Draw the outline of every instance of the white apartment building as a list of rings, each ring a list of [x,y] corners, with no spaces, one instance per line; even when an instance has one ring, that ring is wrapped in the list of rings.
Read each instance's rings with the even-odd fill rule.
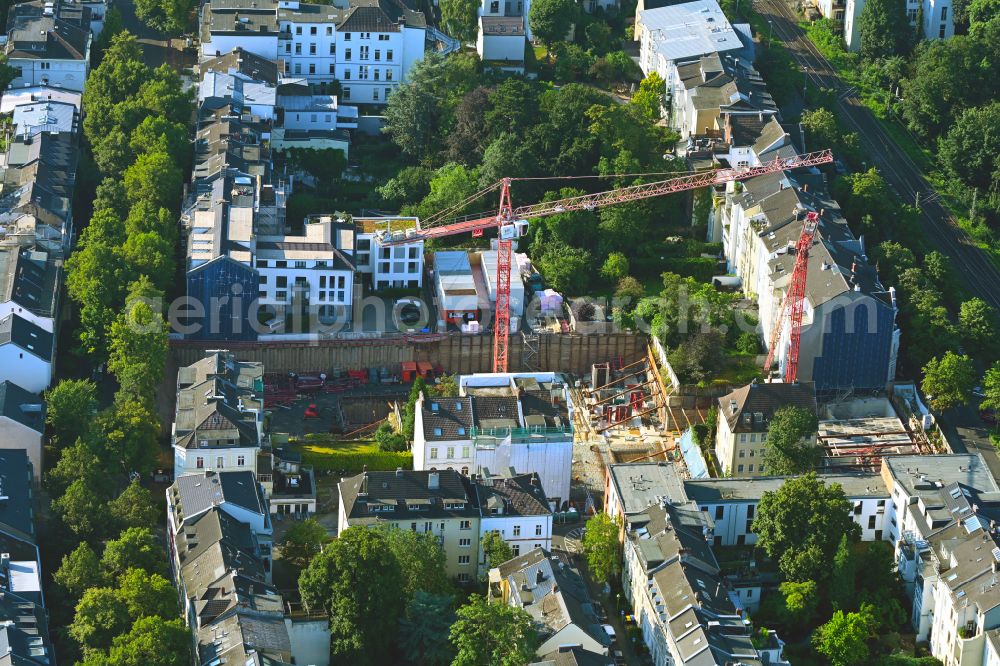
[[[358,272],[370,276],[370,287],[376,291],[389,288],[420,288],[423,283],[424,261],[424,241],[414,236],[419,227],[419,220],[414,217],[397,216],[380,218],[356,217],[352,219],[357,229],[355,264]]]
[[[330,217],[307,218],[303,235],[259,236],[256,241],[255,266],[260,276],[259,299],[262,305],[288,306],[300,299],[305,306],[316,306],[321,320],[327,323],[337,320],[343,321],[350,318],[354,286],[354,267],[349,255],[354,239],[354,229],[350,224],[334,222]]]
[[[8,65],[15,69],[16,76],[9,86],[15,88],[30,86],[54,86],[82,92],[89,69],[90,49],[93,37],[91,30],[91,13],[89,7],[62,1],[31,0],[11,6],[6,27],[7,41],[3,47]]]
[[[32,393],[41,393],[50,387],[53,375],[53,367],[55,360],[55,336],[17,313],[11,313],[0,319],[0,381],[9,381]]]
[[[796,406],[816,413],[816,402],[812,385],[800,383],[759,383],[755,381],[718,399],[718,425],[716,431],[715,452],[725,475],[738,477],[751,476],[765,476],[767,472],[764,462],[769,424],[776,411],[787,406]],[[809,444],[816,444],[815,433],[810,438]]]
[[[201,474],[206,471],[249,470],[256,475],[263,437],[264,412],[263,405],[263,366],[259,363],[239,361],[229,352],[213,352],[191,365],[179,369],[177,380],[177,403],[172,432],[175,478],[187,474]]]
[[[413,450],[415,470],[455,469],[465,475],[494,476],[512,469],[514,474],[537,473],[550,505],[557,510],[569,497],[573,442],[572,413],[567,383],[556,373],[508,373],[470,375],[459,377],[461,396],[457,398],[434,398],[423,396],[417,401]]]
[[[928,456],[896,456],[883,459],[882,474],[892,493],[890,535],[895,540],[898,568],[912,601],[911,620],[919,640],[929,640],[931,654],[948,666],[989,663],[995,652],[987,635],[1000,626],[1000,587],[996,582],[1000,567],[1000,534],[995,526],[1000,514],[1000,488],[980,455],[956,454]]]
[[[498,532],[510,546],[515,557],[538,548],[551,549],[553,514],[538,475],[534,473],[511,476],[473,477],[473,486],[481,512],[480,527],[480,537],[490,532]],[[490,568],[484,552],[480,558],[480,573],[484,574]]]
[[[693,502],[713,523],[713,546],[753,545],[757,538],[751,527],[757,506],[765,492],[777,490],[785,481],[784,477],[728,478],[683,480],[670,463],[626,463],[610,465],[607,472],[605,509],[612,517],[621,516],[625,519],[643,513],[651,506],[667,501],[676,506],[682,506]],[[880,475],[876,473],[853,472],[849,473],[821,473],[819,479],[828,484],[839,484],[852,505],[852,519],[860,526],[862,540],[891,540],[889,500],[889,493]]]
[[[422,12],[411,10],[399,0],[342,0],[329,4],[311,4],[294,0],[260,0],[210,0],[202,8],[202,58],[222,55],[239,47],[267,59],[283,61],[285,75],[303,78],[311,83],[341,81],[343,101],[382,105],[415,64],[423,59],[426,37],[426,22]]]
[[[635,40],[640,42],[640,66],[646,77],[656,71],[665,81],[668,92],[678,80],[675,63],[715,53],[721,54],[742,50],[744,45],[739,34],[730,23],[715,0],[697,0],[690,2],[637,11],[634,30]]]
[[[954,36],[953,9],[951,0],[905,0],[906,13],[911,26],[917,28],[916,23],[922,12],[923,24],[919,27],[923,38],[929,40],[948,39]],[[843,22],[843,35],[848,51],[858,51],[861,47],[861,36],[858,22],[864,7],[865,0],[822,0],[817,6],[825,17]]]

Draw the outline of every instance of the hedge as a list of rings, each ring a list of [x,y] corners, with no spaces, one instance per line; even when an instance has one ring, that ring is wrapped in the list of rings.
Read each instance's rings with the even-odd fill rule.
[[[303,463],[311,465],[317,470],[327,470],[353,472],[362,472],[366,467],[370,471],[392,471],[398,468],[413,469],[413,458],[411,452],[392,452],[380,451],[374,442],[366,441],[364,442],[347,442],[331,444],[303,443],[301,447]]]

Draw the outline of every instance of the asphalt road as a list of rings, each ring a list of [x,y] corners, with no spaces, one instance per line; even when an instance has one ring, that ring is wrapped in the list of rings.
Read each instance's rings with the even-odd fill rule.
[[[920,170],[886,132],[852,88],[846,86],[829,63],[797,24],[797,16],[784,0],[753,0],[754,9],[770,23],[774,38],[783,42],[807,76],[809,85],[832,90],[837,94],[837,105],[841,117],[851,130],[858,133],[874,165],[892,190],[906,203],[912,204],[919,201],[921,210],[920,223],[933,247],[950,258],[955,271],[963,278],[969,292],[1000,309],[1000,271],[970,239],[938,201],[938,196],[928,184]]]

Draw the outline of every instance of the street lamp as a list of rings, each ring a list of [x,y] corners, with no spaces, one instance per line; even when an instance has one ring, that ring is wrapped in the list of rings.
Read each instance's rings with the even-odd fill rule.
[[[769,30],[768,47],[770,48],[772,44],[773,28],[773,20],[769,19],[768,22],[769,26]]]

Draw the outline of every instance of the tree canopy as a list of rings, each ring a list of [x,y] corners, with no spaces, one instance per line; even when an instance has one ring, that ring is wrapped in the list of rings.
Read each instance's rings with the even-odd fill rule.
[[[457,652],[451,666],[521,666],[531,661],[535,654],[537,636],[531,616],[522,609],[504,604],[492,604],[479,595],[472,595],[468,603],[456,610],[457,619],[450,629],[450,639]]]
[[[300,569],[306,567],[321,549],[328,538],[326,529],[314,518],[310,517],[302,521],[297,522],[287,529],[278,544],[280,549],[281,559]]]
[[[839,484],[828,485],[816,477],[814,472],[805,475],[788,479],[778,490],[765,492],[757,508],[752,528],[758,535],[757,547],[777,562],[786,579],[796,582],[825,580],[829,574],[829,564],[844,534],[851,541],[856,541],[860,535],[859,527],[851,518],[852,507]]]
[[[449,666],[454,655],[454,650],[449,640],[449,631],[456,618],[452,605],[454,600],[448,595],[435,595],[419,590],[410,603],[405,616],[400,619],[398,642],[403,653],[410,663],[432,666]]]
[[[906,14],[906,7],[903,0],[867,0],[858,19],[858,27],[860,38],[860,49],[862,57],[869,61],[908,53],[912,39],[912,33]]]
[[[606,513],[602,512],[596,514],[587,521],[583,538],[583,549],[591,575],[598,581],[606,581],[620,571],[620,562],[619,535],[621,528],[620,520],[613,519]]]
[[[776,411],[768,426],[767,439],[767,447],[764,461],[768,474],[780,476],[801,474],[815,469],[822,457],[822,450],[816,443],[814,437],[818,428],[818,417],[811,410],[795,406],[786,406]]]
[[[940,358],[932,358],[923,368],[924,378],[921,384],[921,388],[935,410],[944,411],[965,403],[969,400],[976,381],[974,365],[970,357],[949,351]]]
[[[550,47],[556,42],[566,38],[577,12],[577,5],[571,0],[534,0],[530,5],[528,17],[529,25],[533,35]]]
[[[496,531],[488,531],[481,537],[481,549],[486,560],[487,566],[492,569],[497,567],[514,557],[513,552],[509,544],[505,541],[500,533]]]

